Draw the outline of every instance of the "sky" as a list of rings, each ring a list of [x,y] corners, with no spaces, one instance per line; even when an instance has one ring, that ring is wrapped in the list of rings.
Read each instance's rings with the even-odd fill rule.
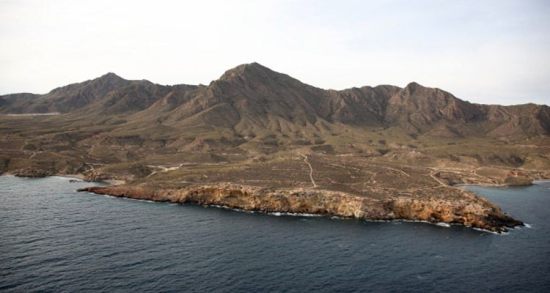
[[[522,0],[408,1],[404,0],[356,1],[271,0],[255,1],[240,0],[224,1],[203,0],[199,1],[105,1],[101,0],[57,1],[0,0],[0,94],[20,92],[45,93],[56,87],[97,77],[111,71],[127,79],[145,79],[162,84],[208,84],[222,75],[224,71],[244,63],[258,62],[276,71],[285,73],[311,85],[327,89],[342,89],[357,86],[385,84],[404,86],[412,81],[446,90],[458,97],[472,102],[504,105],[526,103],[550,104],[550,1]]]

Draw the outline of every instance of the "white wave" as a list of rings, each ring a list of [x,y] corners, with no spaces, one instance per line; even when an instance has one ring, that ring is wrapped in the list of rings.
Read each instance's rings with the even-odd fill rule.
[[[203,205],[203,207],[210,208],[210,207],[215,208],[229,210],[237,212],[252,213],[250,214],[256,213],[255,211],[239,209],[237,208],[233,208],[221,205],[209,204],[211,205]]]
[[[401,219],[396,219],[396,221],[411,223],[422,223],[429,224],[433,224],[435,223],[424,220],[417,220]]]
[[[113,198],[118,198],[123,200],[136,201],[150,203],[161,203],[156,201],[151,200],[143,199],[132,198],[123,196],[119,197],[120,196],[112,196],[106,195]]]
[[[477,231],[486,232],[484,233],[489,233],[497,235],[504,236],[510,234],[507,232],[497,232],[484,229],[473,227],[472,229]]]
[[[290,216],[307,217],[323,217],[323,215],[321,214],[317,214],[301,213],[284,213],[282,214],[286,216]]]
[[[395,220],[384,220],[370,219],[366,219],[363,221],[367,222],[371,222],[376,223],[381,222],[386,223],[388,222],[399,223],[403,221]]]
[[[75,176],[69,176],[71,175],[63,176],[59,175],[55,175],[53,176],[48,176],[51,178],[67,181],[72,181],[81,182],[85,182],[82,179]]]
[[[285,216],[304,217],[323,217],[323,215],[322,214],[318,214],[300,213],[282,212],[270,212],[267,214],[275,216]]]
[[[532,225],[528,224],[529,223],[524,223],[524,226],[527,228],[532,228]]]
[[[447,223],[443,222],[439,222],[435,224],[437,225],[437,226],[449,228],[451,225]]]

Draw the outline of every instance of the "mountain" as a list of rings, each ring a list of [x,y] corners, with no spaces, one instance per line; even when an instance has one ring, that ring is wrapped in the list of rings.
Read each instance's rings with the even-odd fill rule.
[[[51,112],[68,113],[83,109],[87,111],[96,109],[103,114],[111,114],[141,110],[147,108],[161,96],[165,95],[170,87],[158,85],[145,80],[137,81],[126,80],[113,73],[108,73],[98,78],[57,88],[44,95],[23,94],[19,94],[0,96],[0,113],[47,113]]]
[[[110,73],[95,79],[58,88],[45,95],[21,94],[0,96],[0,113],[38,113],[55,112],[88,117],[112,115],[124,115],[128,125],[149,125],[158,124],[175,129],[224,129],[231,132],[237,137],[286,137],[291,141],[310,140],[329,132],[339,131],[346,127],[373,127],[385,129],[397,129],[411,136],[425,135],[439,137],[463,137],[468,136],[517,137],[547,136],[550,132],[550,111],[548,106],[534,104],[507,106],[473,104],[459,99],[441,89],[425,87],[413,81],[404,88],[387,85],[346,89],[338,91],[321,89],[303,83],[287,75],[277,72],[257,63],[241,65],[227,71],[217,80],[212,81],[208,86],[177,85],[173,86],[158,85],[145,80],[131,81]]]

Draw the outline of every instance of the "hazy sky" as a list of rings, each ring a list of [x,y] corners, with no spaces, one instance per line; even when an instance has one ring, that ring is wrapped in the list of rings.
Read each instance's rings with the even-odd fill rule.
[[[511,104],[531,102],[550,104],[550,1],[519,0],[515,1],[293,1],[97,1],[44,1],[0,0],[0,94],[23,92],[45,93],[57,86],[93,78],[112,71],[127,79],[146,79],[163,84],[207,84],[228,69],[240,64],[254,61],[318,87],[338,89],[366,85],[389,84],[403,86],[412,81],[450,91],[459,97],[473,102]]]

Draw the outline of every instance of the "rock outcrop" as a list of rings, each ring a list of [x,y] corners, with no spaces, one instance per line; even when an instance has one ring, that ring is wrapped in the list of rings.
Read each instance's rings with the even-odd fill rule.
[[[25,168],[13,171],[13,175],[19,177],[37,178],[41,178],[54,175],[56,173],[55,170],[48,170],[37,168],[32,168],[28,167],[30,168]]]

